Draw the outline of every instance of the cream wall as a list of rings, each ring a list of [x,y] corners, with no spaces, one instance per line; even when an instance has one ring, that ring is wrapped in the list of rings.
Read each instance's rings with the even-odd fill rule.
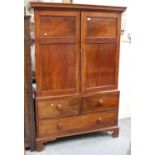
[[[119,114],[119,118],[124,118],[131,117],[131,104],[132,100],[131,95],[131,76],[133,76],[129,73],[131,73],[130,67],[131,61],[131,45],[129,43],[125,42],[121,42],[120,53],[120,61],[119,78],[119,82],[120,98],[120,105]]]

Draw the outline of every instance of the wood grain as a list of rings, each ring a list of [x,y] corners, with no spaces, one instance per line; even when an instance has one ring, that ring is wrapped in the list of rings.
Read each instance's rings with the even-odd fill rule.
[[[96,37],[94,38],[99,37],[116,37],[116,22],[117,22],[116,18],[99,17],[97,16],[98,17],[93,16],[92,18],[91,13],[89,17],[88,15],[86,19],[87,21],[87,37]]]
[[[37,92],[38,96],[46,96],[57,95],[78,94],[80,90],[80,73],[79,69],[80,65],[79,60],[80,62],[80,26],[80,12],[70,12],[48,11],[41,11],[37,13],[37,10],[36,12],[35,24],[38,25],[36,30],[35,35],[38,36],[36,40],[36,70]]]
[[[115,93],[113,93],[106,95],[106,94],[94,96],[91,96],[82,98],[82,106],[81,111],[82,113],[86,113],[98,111],[113,110],[118,110],[119,94],[119,92]]]
[[[40,119],[55,118],[67,116],[76,115],[80,113],[80,108],[81,98],[76,98],[68,97],[70,98],[60,99],[51,99],[43,101],[38,101],[37,104],[38,118]]]
[[[89,44],[85,46],[86,54],[86,59],[85,57],[86,63],[86,90],[87,88],[98,87],[103,86],[114,85],[115,71],[115,44]],[[108,87],[107,88],[108,90]]]
[[[120,39],[119,38],[118,25],[117,24],[120,19],[120,18],[119,14],[112,13],[90,12],[82,12],[82,38],[81,42],[82,46],[82,67],[82,86],[83,84],[82,91],[84,93],[90,93],[102,91],[107,90],[117,89],[118,69],[118,44],[120,44],[116,41]]]
[[[97,11],[104,12],[114,12],[121,13],[125,11],[126,9],[126,7],[112,6],[96,5],[80,4],[70,4],[60,3],[62,4],[58,3],[47,3],[43,2],[45,3],[39,2],[32,2],[28,3],[27,7],[30,11],[32,8],[36,10],[38,9],[39,10],[68,10],[66,11],[70,10],[74,10],[87,11],[92,11],[92,12],[94,11],[99,12]]]
[[[40,138],[45,137],[55,137],[65,135],[69,133],[73,133],[85,131],[89,130],[100,129],[106,127],[113,126],[117,125],[117,112],[113,112],[95,113],[87,115],[83,115],[79,116],[69,117],[52,120],[49,119],[45,120],[40,120],[39,123],[38,137]],[[100,121],[97,120],[101,119],[100,120]]]
[[[49,15],[51,16],[47,15],[49,16],[41,16],[40,19],[40,34],[39,32],[40,37],[72,37],[76,35],[76,20],[74,16],[71,17],[63,16],[58,15],[60,16]]]
[[[62,137],[80,134],[98,131],[112,131],[112,136],[116,138],[119,134],[118,120],[119,100],[118,82],[119,64],[120,31],[121,23],[121,13],[127,8],[123,7],[70,4],[46,3],[39,3],[33,2],[29,4],[29,9],[34,8],[35,26],[35,36],[36,58],[36,80],[37,88],[35,109],[36,111],[36,129],[37,133],[36,142],[36,148],[38,152],[44,149],[43,143]]]

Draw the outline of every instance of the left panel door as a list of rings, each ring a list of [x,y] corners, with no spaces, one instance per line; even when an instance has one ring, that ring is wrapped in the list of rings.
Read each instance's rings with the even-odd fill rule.
[[[39,11],[35,10],[35,33],[36,39],[35,37],[36,57],[36,74],[37,92],[37,96],[54,96],[74,94],[79,94],[80,90],[80,70],[79,72],[80,64],[80,12],[53,11]]]

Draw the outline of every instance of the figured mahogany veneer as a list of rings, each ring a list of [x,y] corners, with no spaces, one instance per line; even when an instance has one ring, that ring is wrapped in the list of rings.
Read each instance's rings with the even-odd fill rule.
[[[50,119],[44,120],[39,120],[38,125],[38,138],[53,137],[60,137],[64,135],[64,136],[70,134],[81,132],[85,132],[89,130],[89,131],[98,129],[106,127],[115,126],[117,125],[117,111],[112,111],[114,112],[110,112],[94,113],[85,115],[68,117],[64,118],[54,119],[55,120]]]
[[[79,12],[71,11],[72,12],[60,11],[39,11],[37,10],[34,12],[35,16],[35,25],[36,47],[36,71],[37,93],[38,96],[48,96],[59,95],[78,94],[80,90],[80,69],[79,71],[80,63],[80,52],[79,54],[80,48],[80,16]]]
[[[70,17],[64,16],[65,15],[62,14],[61,16],[55,16],[55,13],[53,12],[54,13],[47,16],[46,15],[41,17],[40,20],[40,31],[39,33],[40,37],[65,37],[63,36],[68,37],[74,37],[76,32],[76,20],[73,15],[73,17],[68,16]],[[64,14],[66,15],[66,11]],[[62,19],[62,15],[64,17]],[[49,26],[50,25],[52,26]],[[46,33],[47,32],[49,33]]]
[[[102,36],[107,37],[116,37],[116,22],[117,22],[116,18],[105,18],[107,17],[104,18],[102,13],[100,17],[99,14],[90,13],[91,14],[89,18],[89,14],[87,17],[87,37],[104,37]],[[92,17],[92,14],[94,14],[95,17]]]
[[[70,98],[60,99],[52,99],[46,100],[48,99],[44,100],[38,101],[36,106],[37,108],[38,113],[38,117],[39,119],[54,118],[73,115],[79,114],[80,110],[80,104],[81,100],[80,98],[76,98],[68,97]]]
[[[36,150],[40,151],[44,149],[43,143],[53,140],[60,137],[98,131],[112,131],[112,136],[117,138],[119,133],[118,120],[119,99],[118,82],[119,51],[120,41],[121,13],[127,8],[123,7],[102,6],[90,5],[68,4],[51,3],[31,2],[29,5],[29,9],[34,8],[35,34],[36,64],[36,87],[37,85],[35,106],[36,114],[36,130],[37,134],[36,141]]]
[[[81,112],[84,113],[99,111],[112,110],[118,110],[119,98],[119,92],[115,92],[107,95],[106,94],[102,95],[104,94],[98,94],[94,96],[83,97],[82,101],[82,105]]]

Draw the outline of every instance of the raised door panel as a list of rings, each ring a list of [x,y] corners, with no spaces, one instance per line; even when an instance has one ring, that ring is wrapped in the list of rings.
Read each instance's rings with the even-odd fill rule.
[[[80,60],[80,12],[72,12],[60,11],[62,12],[54,11],[36,11],[36,17],[35,21],[38,25],[36,29],[36,60],[37,58],[36,65],[36,71],[37,93],[38,96],[51,96],[77,94],[79,94],[80,90],[80,72],[79,70]]]
[[[41,45],[41,53],[40,53],[42,58],[41,59],[42,78],[41,85],[42,90],[46,91],[51,90],[58,90],[75,89],[76,85],[76,81],[75,83],[76,77],[76,55],[74,51],[76,51],[75,46],[74,44],[54,44],[50,45]]]
[[[116,37],[116,23],[118,21],[114,18],[97,17],[90,17],[92,16],[88,17],[87,18],[87,37]]]
[[[86,66],[86,84],[85,82],[86,88],[93,88],[103,86],[113,86],[115,82],[115,48],[116,48],[115,44],[90,44],[86,45],[86,57],[87,61]]]
[[[40,30],[39,35],[43,37],[46,35],[48,37],[75,37],[76,33],[76,18],[74,17],[69,16],[69,17],[66,16],[62,18],[61,16],[48,16],[44,17],[44,16],[40,18]]]
[[[89,12],[82,12],[82,33],[81,31],[82,37],[81,43],[82,45],[82,92],[85,93],[90,93],[97,92],[105,90],[110,90],[115,89],[117,88],[118,78],[118,70],[119,50],[120,28],[120,16],[119,14],[109,13],[103,13],[97,12],[99,13]]]

